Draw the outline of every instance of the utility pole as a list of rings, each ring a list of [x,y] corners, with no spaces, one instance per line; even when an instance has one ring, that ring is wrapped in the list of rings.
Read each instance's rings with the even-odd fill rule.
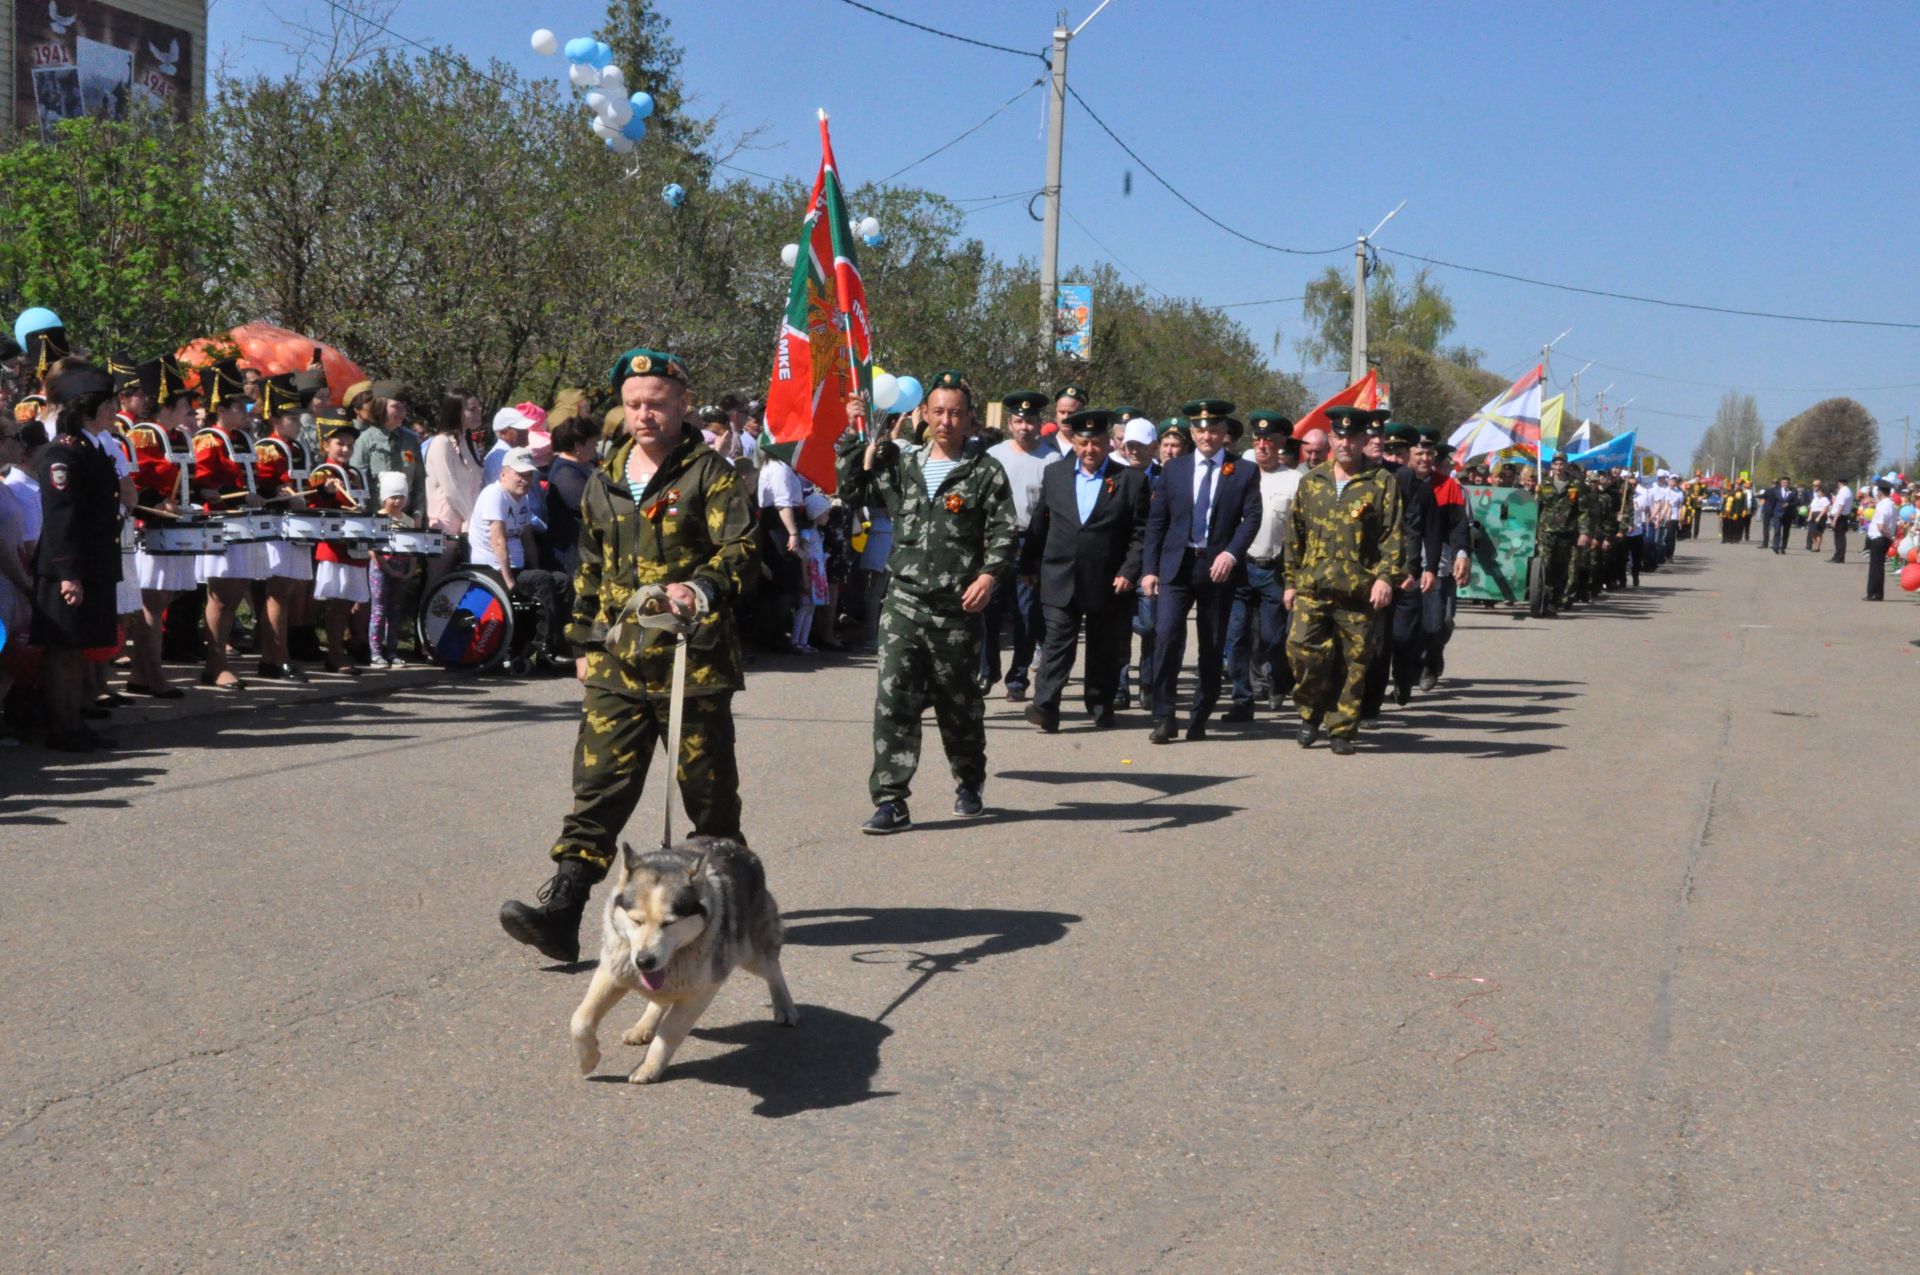
[[[1901,421],[1903,428],[1903,446],[1901,456],[1901,467],[1900,471],[1903,475],[1909,473],[1911,469],[1911,441],[1910,416],[1902,416]]]
[[[1377,224],[1371,233],[1358,236],[1356,242],[1351,334],[1350,382],[1357,383],[1367,374],[1369,340],[1367,326],[1367,286],[1369,245],[1384,227],[1407,203],[1403,200]]]
[[[1052,34],[1051,81],[1049,93],[1047,177],[1045,186],[1039,306],[1042,360],[1052,350],[1055,338],[1055,322],[1059,282],[1058,275],[1065,107],[1066,103],[1068,46],[1112,0],[1103,1],[1074,29],[1068,30],[1066,11],[1060,11]]]
[[[1066,15],[1062,10],[1053,33],[1048,133],[1048,149],[1041,262],[1040,310],[1041,358],[1045,358],[1054,346],[1058,287],[1058,267],[1067,57],[1071,33],[1066,25]]]

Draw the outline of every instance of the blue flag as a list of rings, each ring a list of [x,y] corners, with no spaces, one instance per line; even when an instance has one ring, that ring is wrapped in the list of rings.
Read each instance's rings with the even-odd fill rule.
[[[1580,464],[1589,468],[1626,468],[1632,465],[1636,431],[1630,431],[1598,446],[1566,457],[1569,462]]]

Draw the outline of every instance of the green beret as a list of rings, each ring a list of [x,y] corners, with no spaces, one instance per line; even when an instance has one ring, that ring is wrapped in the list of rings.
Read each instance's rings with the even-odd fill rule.
[[[1110,409],[1084,409],[1068,415],[1063,422],[1065,432],[1077,437],[1096,437],[1106,435],[1116,418],[1116,413]]]
[[[961,390],[967,392],[971,399],[971,387],[963,373],[952,368],[938,373],[924,386],[928,395],[935,390]]]
[[[1229,400],[1214,398],[1189,400],[1181,408],[1182,413],[1190,419],[1201,420],[1231,417],[1235,409],[1235,404]]]
[[[1049,401],[1043,391],[1031,389],[1021,389],[1008,394],[1001,399],[1001,403],[1008,411],[1033,414],[1043,413],[1049,405]]]
[[[1082,385],[1070,383],[1058,389],[1054,397],[1056,401],[1063,398],[1072,398],[1084,403],[1090,399],[1090,395],[1087,389]]]
[[[625,380],[637,376],[656,376],[676,380],[685,385],[689,379],[685,363],[678,356],[644,347],[636,347],[619,356],[610,370],[609,383],[617,391]]]

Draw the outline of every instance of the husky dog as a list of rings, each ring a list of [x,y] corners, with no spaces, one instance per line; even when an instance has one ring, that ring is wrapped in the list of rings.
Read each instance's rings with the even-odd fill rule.
[[[621,872],[607,907],[599,962],[592,984],[569,1023],[574,1052],[582,1074],[589,1074],[599,1061],[598,1023],[631,990],[651,1002],[640,1019],[623,1037],[624,1044],[648,1047],[643,1061],[629,1078],[632,1083],[653,1083],[737,965],[767,981],[777,1024],[797,1026],[798,1012],[788,990],[779,961],[784,931],[776,902],[766,888],[762,863],[747,847],[728,839],[694,836],[681,846],[643,853],[623,844]]]

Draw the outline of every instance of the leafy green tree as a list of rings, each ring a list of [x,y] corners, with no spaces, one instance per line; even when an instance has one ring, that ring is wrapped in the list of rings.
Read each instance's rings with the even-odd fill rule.
[[[202,137],[192,126],[145,121],[118,123],[86,118],[60,123],[50,143],[17,133],[0,158],[0,304],[9,316],[28,306],[48,306],[60,314],[75,345],[99,356],[118,354],[145,357],[231,323],[228,299],[208,285],[211,278],[237,276],[227,193],[206,181]]]
[[[1398,346],[1471,366],[1481,357],[1480,352],[1462,347],[1442,351],[1441,344],[1455,327],[1454,306],[1424,268],[1404,285],[1398,283],[1392,264],[1382,261],[1370,267],[1368,282],[1367,329],[1370,352],[1379,357],[1388,346]],[[1350,358],[1353,329],[1353,300],[1350,276],[1337,267],[1330,267],[1308,285],[1302,311],[1311,334],[1299,342],[1303,355],[1318,366],[1346,366]]]
[[[650,0],[609,0],[605,22],[594,36],[614,49],[614,64],[620,66],[631,90],[644,90],[652,96],[656,110],[648,122],[650,138],[658,138],[678,149],[698,152],[712,135],[712,123],[688,115],[684,85],[679,74],[683,51],[671,37],[669,21]]]
[[[1837,397],[1820,401],[1782,424],[1761,461],[1762,482],[1783,474],[1798,483],[1845,478],[1850,481],[1867,472],[1879,451],[1879,424],[1866,408],[1851,398]]]

